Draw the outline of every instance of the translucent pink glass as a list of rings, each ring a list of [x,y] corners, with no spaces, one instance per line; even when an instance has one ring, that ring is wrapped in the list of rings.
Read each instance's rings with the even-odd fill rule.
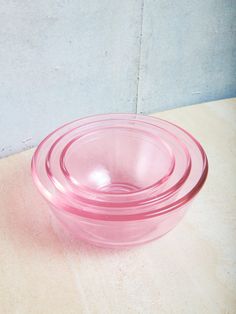
[[[74,121],[56,130],[43,140],[36,150],[32,160],[32,171],[35,182],[43,196],[48,200],[55,215],[63,225],[75,236],[97,245],[113,247],[128,246],[142,243],[159,237],[174,227],[183,215],[188,204],[201,188],[207,176],[208,167],[206,155],[200,144],[188,133],[175,125],[163,120],[147,116],[127,114],[110,114],[94,116]]]

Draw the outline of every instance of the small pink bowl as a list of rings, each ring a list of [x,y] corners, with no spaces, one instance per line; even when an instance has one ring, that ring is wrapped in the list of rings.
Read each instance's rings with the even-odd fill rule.
[[[189,203],[201,188],[205,181],[208,170],[207,157],[201,145],[188,133],[175,125],[163,120],[147,116],[128,114],[110,114],[94,116],[74,121],[59,128],[45,138],[39,145],[32,159],[32,173],[36,184],[42,194],[48,201],[55,216],[74,236],[99,246],[120,247],[135,245],[149,241],[161,236],[173,228],[183,216]]]

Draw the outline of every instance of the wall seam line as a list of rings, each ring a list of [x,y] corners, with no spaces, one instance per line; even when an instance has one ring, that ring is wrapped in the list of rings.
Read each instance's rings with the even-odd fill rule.
[[[141,107],[139,99],[139,98],[140,78],[142,53],[142,47],[143,29],[143,22],[144,16],[143,18],[144,8],[144,0],[141,1],[141,6],[140,23],[140,28],[139,39],[138,64],[137,81],[136,97],[135,101],[136,109],[136,113],[141,113]]]

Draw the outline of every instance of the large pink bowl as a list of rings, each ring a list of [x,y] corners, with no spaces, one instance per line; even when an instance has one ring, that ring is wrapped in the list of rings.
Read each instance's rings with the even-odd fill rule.
[[[128,246],[143,243],[158,238],[173,228],[183,216],[190,202],[204,184],[208,169],[207,157],[201,145],[188,133],[175,125],[163,120],[147,116],[127,114],[109,114],[94,116],[74,121],[59,128],[45,138],[37,148],[32,159],[32,172],[34,180],[41,193],[48,201],[55,216],[74,236],[99,246],[116,247]]]

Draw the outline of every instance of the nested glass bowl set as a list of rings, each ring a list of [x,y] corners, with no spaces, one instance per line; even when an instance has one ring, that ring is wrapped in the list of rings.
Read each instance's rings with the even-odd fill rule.
[[[32,158],[32,172],[35,183],[41,193],[47,200],[54,215],[64,227],[75,237],[99,246],[112,247],[125,247],[144,243],[160,237],[172,229],[180,220],[194,197],[204,184],[208,170],[208,164],[206,155],[202,147],[196,139],[183,129],[164,120],[148,116],[131,114],[108,114],[88,117],[76,120],[57,129],[46,137],[39,145]]]

